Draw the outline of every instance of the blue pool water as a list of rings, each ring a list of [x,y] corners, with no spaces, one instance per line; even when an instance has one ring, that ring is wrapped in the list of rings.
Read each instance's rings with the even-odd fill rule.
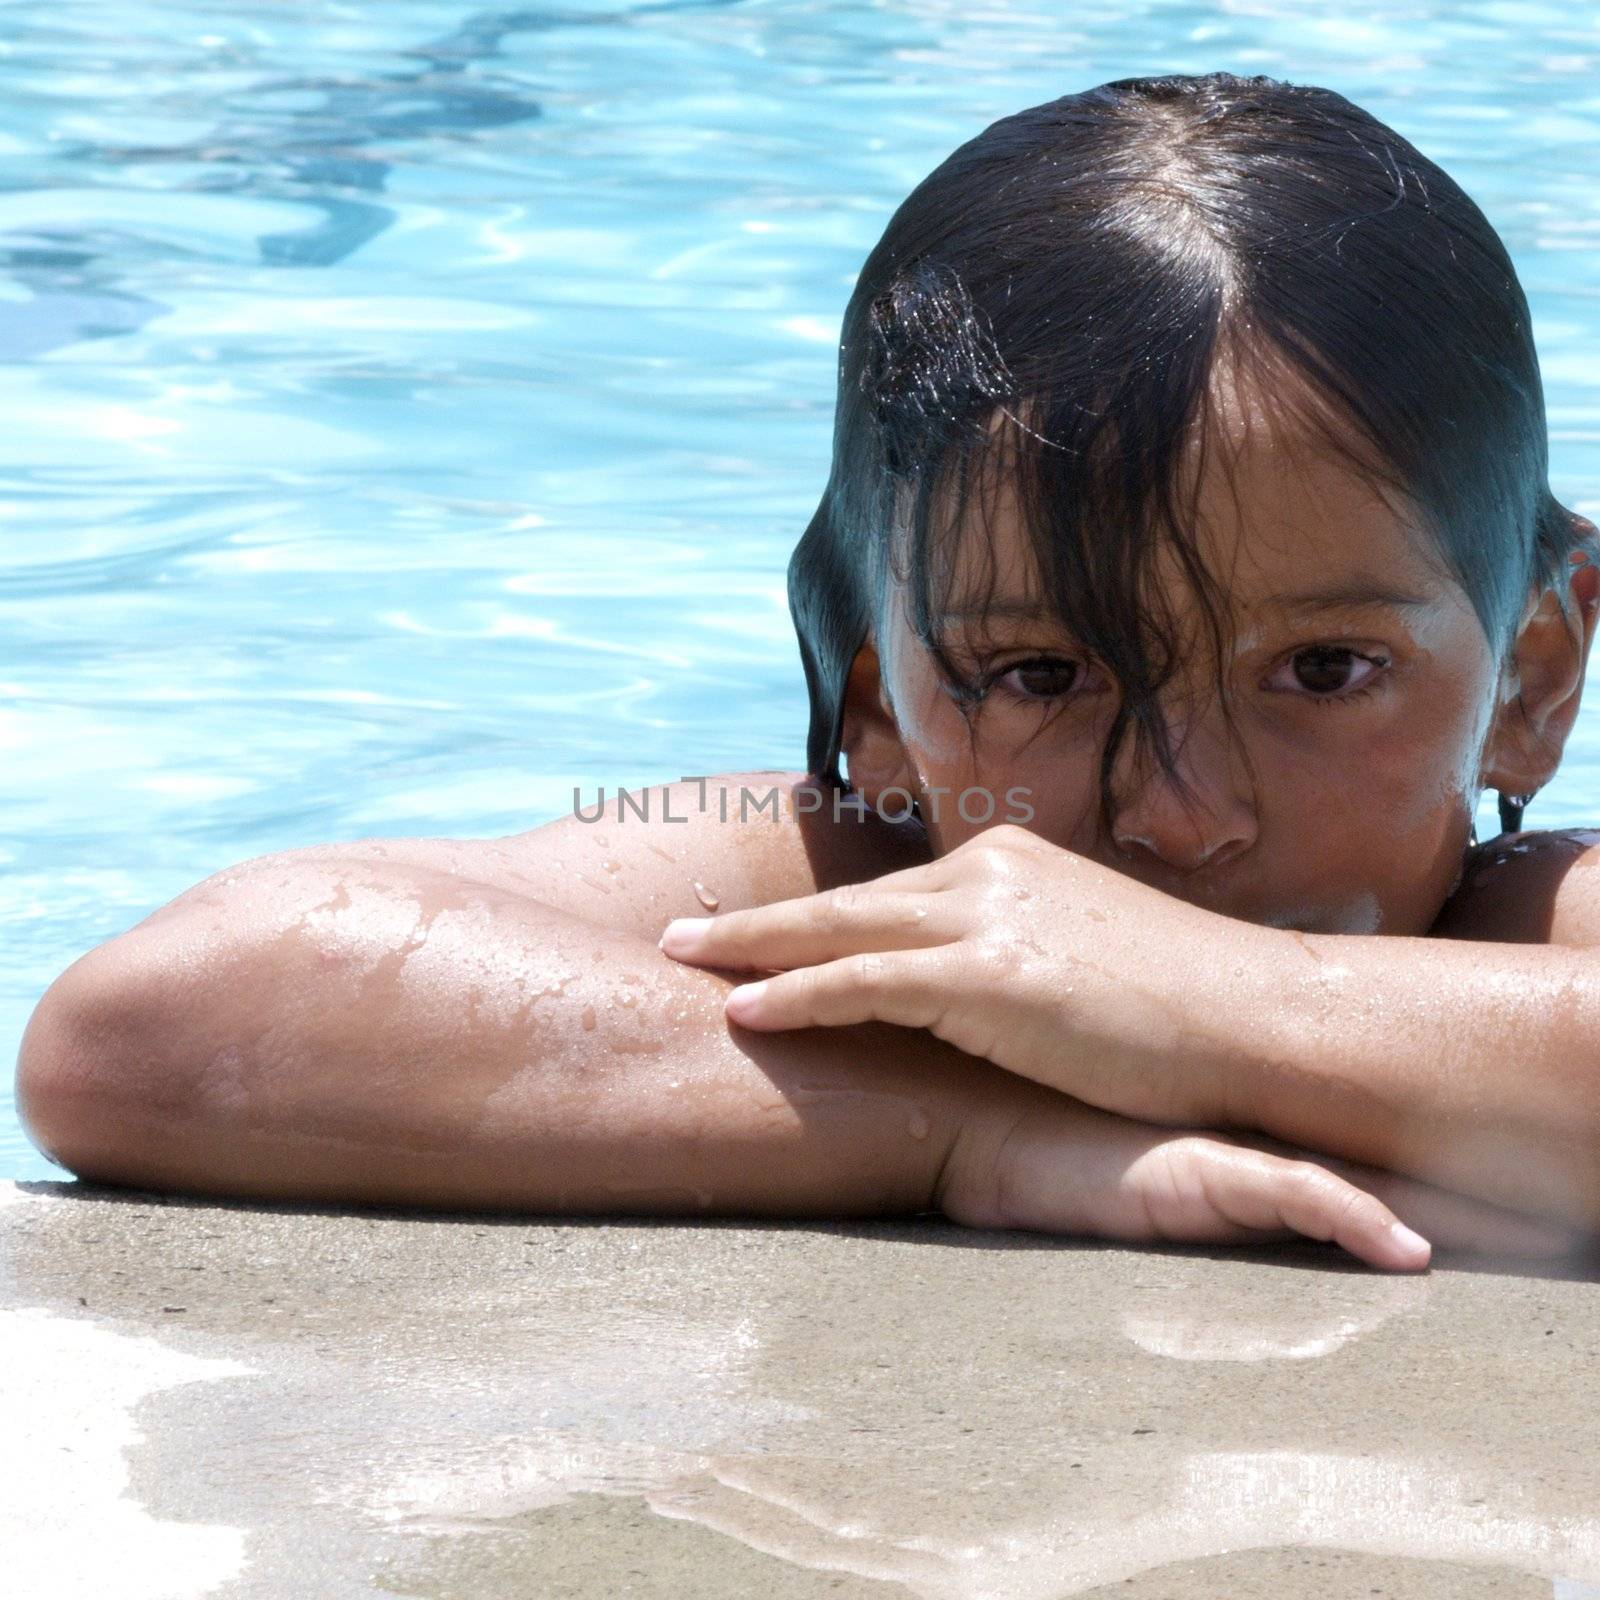
[[[802,765],[806,705],[784,597],[783,566],[827,472],[837,324],[856,269],[896,203],[952,146],[1017,108],[1134,72],[1227,68],[1331,85],[1398,127],[1458,178],[1503,232],[1532,300],[1547,384],[1556,494],[1595,517],[1600,504],[1600,28],[1572,5],[1279,0],[1055,6],[1021,0],[702,0],[490,13],[463,3],[28,4],[8,5],[0,32],[0,686],[0,1177],[53,1174],[15,1125],[8,1071],[29,1012],[50,980],[79,955],[224,865],[281,848],[375,834],[482,836],[522,830],[568,809],[573,785],[640,783],[694,771]],[[1530,824],[1599,821],[1600,698]]]

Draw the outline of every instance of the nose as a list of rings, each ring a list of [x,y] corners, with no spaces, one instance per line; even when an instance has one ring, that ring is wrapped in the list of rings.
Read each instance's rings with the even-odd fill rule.
[[[1249,849],[1258,834],[1253,794],[1235,743],[1214,704],[1210,715],[1191,715],[1167,722],[1176,776],[1166,775],[1152,755],[1137,749],[1132,728],[1122,740],[1112,772],[1113,812],[1112,838],[1118,852],[1137,865],[1182,874],[1221,866]]]

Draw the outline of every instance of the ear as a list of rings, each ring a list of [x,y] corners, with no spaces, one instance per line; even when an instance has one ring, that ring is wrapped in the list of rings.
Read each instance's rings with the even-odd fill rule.
[[[877,808],[881,793],[894,786],[916,795],[914,764],[904,749],[887,691],[882,679],[879,657],[870,638],[859,650],[853,662],[846,685],[840,745],[847,760],[850,785],[870,807]],[[905,804],[895,799],[889,809],[898,810]]]
[[[1503,671],[1498,704],[1486,743],[1482,772],[1484,785],[1508,794],[1529,794],[1541,788],[1554,774],[1579,709],[1589,653],[1600,614],[1600,569],[1584,552],[1574,552],[1565,596],[1556,586],[1533,598]],[[1574,517],[1592,539],[1599,530],[1582,518]]]

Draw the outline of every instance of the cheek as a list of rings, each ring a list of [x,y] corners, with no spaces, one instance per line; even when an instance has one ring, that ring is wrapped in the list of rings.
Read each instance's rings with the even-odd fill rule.
[[[1350,744],[1275,752],[1280,759],[1258,767],[1262,821],[1306,849],[1314,841],[1329,853],[1343,857],[1400,853],[1436,833],[1447,819],[1470,812],[1475,758],[1463,750],[1471,744],[1472,725],[1408,719],[1389,728],[1375,731]]]
[[[1095,752],[1076,762],[1054,741],[1044,738],[1019,749],[997,749],[994,737],[986,737],[981,717],[972,729],[953,701],[934,684],[904,707],[896,701],[897,725],[922,793],[918,803],[936,853],[944,854],[997,823],[1013,822],[1066,848],[1082,846],[1084,826],[1093,827],[1097,798]]]
[[[1409,763],[1415,775],[1410,788],[1419,822],[1438,809],[1463,808],[1469,820],[1481,785],[1481,761],[1497,704],[1500,681],[1499,667],[1474,619],[1462,610],[1432,620],[1430,628],[1418,628],[1418,641],[1427,653],[1413,692],[1407,696],[1404,731],[1409,737]],[[1394,786],[1405,789],[1403,765]]]
[[[1451,686],[1434,695],[1376,753],[1374,779],[1381,785],[1396,834],[1425,833],[1460,816],[1469,827],[1481,784],[1480,764],[1492,711],[1488,689],[1470,700]]]
[[[1395,927],[1397,917],[1404,921],[1403,909],[1394,905],[1386,905],[1380,895],[1369,889],[1333,898],[1322,895],[1285,906],[1258,919],[1263,926],[1318,933],[1371,934]]]
[[[1420,652],[1401,672],[1386,706],[1364,701],[1347,713],[1336,708],[1306,712],[1300,741],[1277,745],[1285,758],[1276,776],[1293,799],[1293,810],[1336,820],[1342,815],[1366,832],[1377,826],[1387,838],[1430,835],[1448,818],[1472,816],[1480,786],[1480,765],[1495,703],[1496,672],[1474,621],[1448,617],[1428,631],[1418,628]]]
[[[1296,905],[1283,907],[1284,924],[1333,933],[1425,934],[1453,888],[1469,841],[1478,788],[1478,763],[1488,712],[1450,692],[1439,692],[1390,730],[1366,737],[1337,761],[1290,760],[1269,776],[1273,795],[1266,807],[1271,852],[1301,886]]]

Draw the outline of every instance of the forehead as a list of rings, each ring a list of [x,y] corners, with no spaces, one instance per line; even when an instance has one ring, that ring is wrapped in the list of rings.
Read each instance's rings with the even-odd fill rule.
[[[1224,368],[1209,385],[1205,414],[1187,445],[1179,502],[1193,496],[1194,536],[1205,564],[1241,601],[1311,576],[1377,574],[1418,585],[1436,585],[1443,576],[1416,510],[1396,488],[1382,482],[1371,452],[1295,378],[1276,372],[1271,384]]]
[[[1246,376],[1232,368],[1220,368],[1209,385],[1203,412],[1191,429],[1173,492],[1197,557],[1232,601],[1236,615],[1250,616],[1304,593],[1406,595],[1466,608],[1468,599],[1441,563],[1415,506],[1367,465],[1371,455],[1298,378],[1281,371]],[[1041,591],[1034,553],[1013,477],[1004,471],[981,473],[962,510],[950,568],[953,593],[1037,599]],[[1166,608],[1187,609],[1189,587],[1168,537],[1156,539],[1147,574]]]

